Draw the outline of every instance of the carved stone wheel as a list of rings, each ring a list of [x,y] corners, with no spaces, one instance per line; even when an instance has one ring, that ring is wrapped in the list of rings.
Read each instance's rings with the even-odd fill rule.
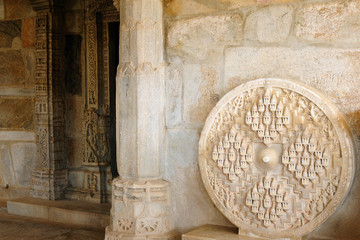
[[[259,79],[239,86],[224,96],[208,116],[199,142],[199,164],[203,182],[212,200],[220,211],[234,224],[238,227],[240,234],[254,234],[259,236],[275,238],[284,237],[298,237],[309,233],[321,224],[332,214],[345,198],[351,185],[354,174],[355,153],[351,134],[344,120],[338,110],[320,94],[315,90],[302,84],[280,79]]]

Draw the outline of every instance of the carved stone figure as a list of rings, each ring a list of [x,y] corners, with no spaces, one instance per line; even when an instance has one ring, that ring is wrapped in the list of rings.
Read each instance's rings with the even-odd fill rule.
[[[339,113],[325,98],[299,83],[275,79],[261,79],[249,82],[234,89],[220,101],[209,115],[202,133],[199,146],[199,161],[202,178],[210,197],[223,214],[238,227],[240,234],[253,234],[265,237],[298,237],[312,231],[329,217],[345,197],[350,187],[354,173],[354,149],[351,137],[346,124]]]

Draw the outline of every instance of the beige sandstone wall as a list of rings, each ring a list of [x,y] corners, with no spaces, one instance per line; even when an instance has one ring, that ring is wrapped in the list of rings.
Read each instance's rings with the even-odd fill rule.
[[[172,183],[174,216],[174,221],[178,230],[184,232],[203,224],[209,223],[226,225],[230,224],[212,204],[202,184],[197,165],[197,151],[199,136],[207,116],[220,98],[230,90],[242,83],[255,79],[269,77],[282,78],[305,83],[321,91],[339,108],[351,127],[359,150],[360,143],[360,0],[346,1],[335,1],[247,0],[166,0],[165,5],[166,29],[166,50],[168,63],[166,83],[166,151],[165,155],[166,169],[166,178]],[[356,176],[350,194],[344,203],[322,227],[309,235],[306,239],[360,239],[358,220],[360,216],[360,178]]]
[[[0,3],[0,198],[4,198],[17,197],[27,195],[30,188],[31,172],[38,157],[38,152],[35,133],[35,126],[34,99],[35,95],[33,87],[35,76],[35,14],[30,7],[25,1],[17,0],[2,0]]]

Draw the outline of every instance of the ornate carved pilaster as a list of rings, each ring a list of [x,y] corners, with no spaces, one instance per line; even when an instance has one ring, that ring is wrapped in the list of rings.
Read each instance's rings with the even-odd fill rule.
[[[36,73],[35,86],[36,100],[35,109],[37,121],[36,128],[38,138],[40,157],[36,168],[32,174],[32,186],[31,195],[34,197],[54,200],[63,198],[64,194],[63,192],[67,184],[67,177],[66,162],[64,158],[64,81],[63,61],[64,47],[64,36],[62,32],[63,21],[62,4],[60,1],[44,1],[36,0],[30,2],[33,6],[34,10],[38,11],[36,21]]]
[[[161,0],[119,0],[120,18],[120,63],[118,67],[116,88],[117,94],[117,161],[120,178],[113,181],[113,190],[111,218],[111,224],[106,230],[106,240],[135,239],[177,239],[177,234],[171,231],[172,225],[169,219],[169,202],[170,188],[169,183],[161,179],[163,172],[163,165],[162,158],[164,142],[164,89],[163,36],[163,8]]]
[[[82,188],[70,189],[76,195],[81,195],[80,199],[86,199],[97,202],[107,202],[110,195],[110,183],[109,179],[111,179],[110,166],[111,156],[110,147],[110,80],[109,35],[109,22],[119,22],[119,15],[114,8],[112,0],[85,0],[86,18],[85,22],[86,52],[86,70],[83,124],[83,141],[84,151],[82,164],[84,173],[84,184]]]

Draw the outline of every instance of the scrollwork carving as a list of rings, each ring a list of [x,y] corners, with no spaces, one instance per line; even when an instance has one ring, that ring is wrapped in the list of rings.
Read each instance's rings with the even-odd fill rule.
[[[108,165],[110,161],[110,145],[108,137],[107,131],[99,131],[100,123],[105,126],[100,127],[107,129],[110,122],[102,120],[100,121],[98,120],[104,117],[99,117],[95,109],[91,109],[89,110],[85,110],[84,115],[84,143],[85,147],[84,152],[84,160],[83,165]]]

